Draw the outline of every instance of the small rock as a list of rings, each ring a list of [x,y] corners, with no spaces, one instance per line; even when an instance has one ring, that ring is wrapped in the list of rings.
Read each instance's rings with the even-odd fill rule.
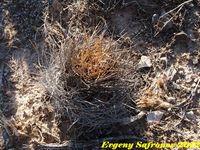
[[[191,75],[186,75],[185,78],[185,83],[191,83],[193,80]]]
[[[167,97],[167,101],[170,103],[175,103],[176,98],[174,97]]]
[[[199,90],[198,88],[197,93],[200,94],[200,89]]]
[[[191,120],[196,120],[196,116],[193,111],[190,111],[186,113],[186,117]]]
[[[194,83],[190,86],[193,88],[197,87],[196,86],[196,83]]]
[[[139,70],[141,68],[148,68],[152,67],[152,63],[150,57],[146,56],[142,56],[139,63],[138,62],[138,66]]]
[[[161,121],[159,120],[161,120],[164,113],[160,111],[151,111],[153,112],[149,112],[147,116],[147,122],[150,123],[157,123]]]
[[[192,3],[188,5],[191,7],[194,7],[194,4]]]
[[[197,65],[198,63],[198,58],[195,58],[192,60],[194,65]]]
[[[159,18],[159,15],[157,14],[153,14],[152,19],[152,23],[154,26],[157,22]]]
[[[185,70],[181,70],[180,69],[179,74],[183,75],[184,73],[185,75],[184,71]]]
[[[189,36],[191,40],[195,42],[198,37],[199,36],[197,32],[190,28],[188,29],[187,30],[188,38]]]

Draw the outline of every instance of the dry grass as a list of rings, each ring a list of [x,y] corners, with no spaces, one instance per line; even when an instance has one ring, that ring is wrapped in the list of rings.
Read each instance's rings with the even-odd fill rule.
[[[99,39],[94,39],[94,44],[87,48],[80,50],[78,54],[74,54],[74,57],[72,57],[72,66],[75,73],[77,74],[86,81],[90,82],[93,81],[97,82],[101,80],[111,78],[116,74],[117,70],[117,62],[111,57],[113,57],[111,52],[110,50],[105,48],[105,44],[103,40]]]

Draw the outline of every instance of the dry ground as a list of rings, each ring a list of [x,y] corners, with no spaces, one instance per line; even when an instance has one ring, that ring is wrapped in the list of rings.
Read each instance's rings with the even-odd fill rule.
[[[195,141],[200,141],[200,7],[199,0],[120,0],[82,0],[78,1],[72,0],[32,0],[24,1],[2,0],[0,4],[0,116],[1,130],[0,147],[5,150],[10,149],[98,149],[104,139],[129,142],[142,141],[166,142]]]

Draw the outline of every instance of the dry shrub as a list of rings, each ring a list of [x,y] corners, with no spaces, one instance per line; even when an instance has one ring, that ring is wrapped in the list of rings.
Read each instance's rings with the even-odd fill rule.
[[[137,102],[138,107],[142,109],[154,109],[152,110],[167,109],[172,107],[172,105],[171,104],[165,101],[165,97],[167,93],[168,93],[166,84],[167,84],[168,79],[166,75],[164,74],[162,74],[155,78],[153,82],[149,88],[143,90],[143,94],[142,94]]]
[[[102,40],[98,38],[96,39],[94,39],[94,44],[84,49],[81,49],[77,55],[76,53],[72,59],[72,65],[74,72],[78,74],[80,77],[89,82],[94,81],[96,82],[105,79],[112,78],[115,73],[116,75],[117,70],[116,65],[117,67],[117,62],[111,57],[113,57],[111,52],[110,50],[105,48],[105,42]]]
[[[146,94],[141,97],[140,98],[138,103],[137,104],[139,108],[144,109],[160,110],[165,109],[171,108],[172,105],[167,102],[163,101],[163,99],[161,97],[149,94]]]
[[[77,139],[82,138],[84,134],[91,133],[95,130],[104,128],[118,122],[122,119],[128,117],[130,114],[124,104],[129,102],[124,83],[121,79],[121,77],[130,59],[128,51],[120,47],[117,42],[112,39],[105,36],[105,32],[99,29],[94,30],[89,32],[85,31],[83,32],[78,29],[69,35],[65,32],[66,30],[57,22],[53,22],[46,20],[44,25],[45,29],[45,38],[47,49],[43,50],[44,58],[48,59],[48,64],[43,66],[41,73],[41,81],[45,88],[48,95],[52,99],[51,101],[58,113],[65,118],[63,121],[68,123],[61,129],[62,135]],[[131,65],[127,68],[134,68],[134,65]],[[135,114],[134,110],[131,114]]]

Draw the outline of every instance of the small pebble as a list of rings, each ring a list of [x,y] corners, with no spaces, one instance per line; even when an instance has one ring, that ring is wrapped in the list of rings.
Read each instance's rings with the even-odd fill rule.
[[[197,87],[196,86],[196,83],[194,83],[190,86],[193,88]]]
[[[139,70],[141,68],[147,68],[152,67],[152,63],[150,57],[146,56],[142,56],[139,63],[138,62],[138,66]]]
[[[193,111],[190,111],[186,113],[186,117],[191,120],[195,120],[196,118],[196,117]]]
[[[184,74],[184,71],[182,70],[179,71],[180,74]]]
[[[167,101],[171,103],[175,103],[176,98],[174,97],[167,97]]]
[[[197,93],[200,94],[200,89],[199,90],[198,88]]]
[[[194,7],[194,4],[192,3],[188,6],[193,7]]]
[[[153,112],[149,112],[147,116],[147,122],[150,123],[157,123],[161,121],[159,120],[161,120],[164,113],[160,111],[151,111]]]
[[[198,64],[198,59],[196,58],[193,59],[193,64],[196,65]]]

